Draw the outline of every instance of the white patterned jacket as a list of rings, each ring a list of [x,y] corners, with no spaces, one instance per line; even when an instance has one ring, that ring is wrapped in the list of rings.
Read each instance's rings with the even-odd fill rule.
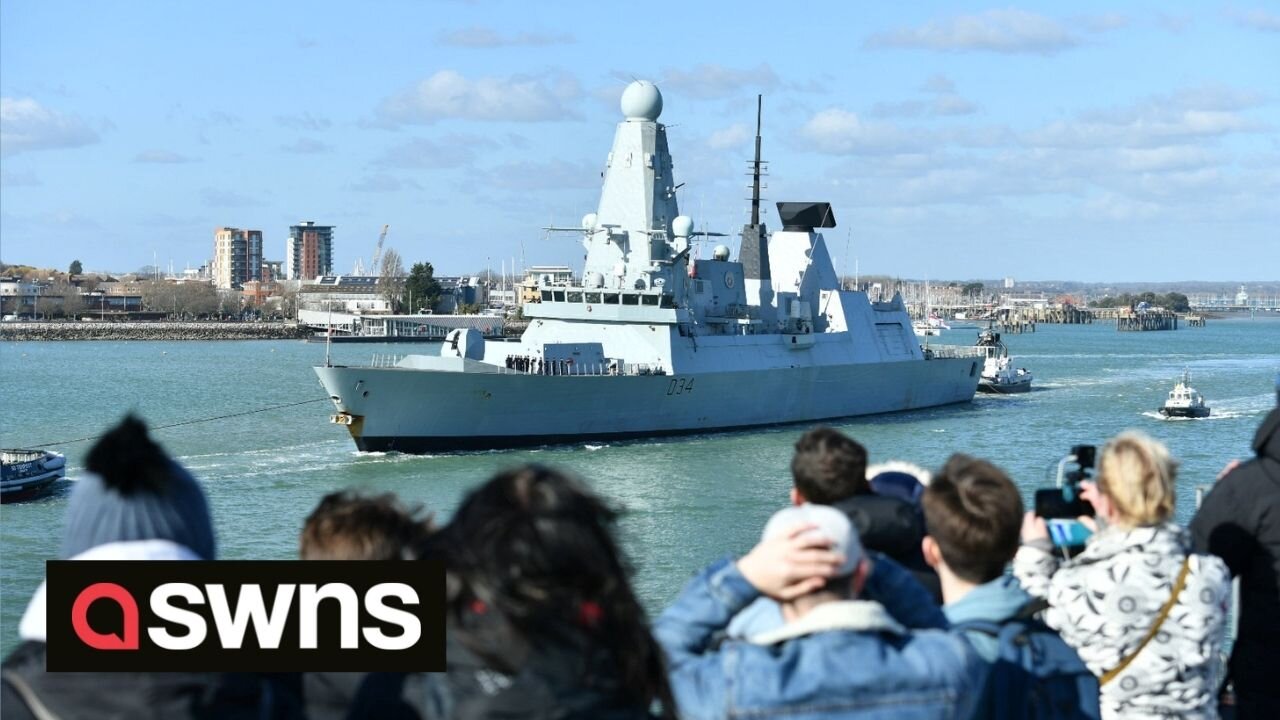
[[[1092,536],[1084,552],[1069,561],[1041,548],[1024,544],[1014,559],[1014,574],[1030,594],[1047,599],[1050,607],[1044,612],[1044,621],[1058,632],[1098,677],[1111,670],[1140,645],[1169,597],[1191,545],[1186,531],[1172,523],[1129,529],[1111,527]],[[1217,718],[1217,683],[1221,676],[1221,650],[1230,592],[1230,576],[1223,560],[1213,556],[1191,554],[1187,581],[1170,613],[1156,635],[1123,672],[1101,688],[1100,702],[1103,718]]]

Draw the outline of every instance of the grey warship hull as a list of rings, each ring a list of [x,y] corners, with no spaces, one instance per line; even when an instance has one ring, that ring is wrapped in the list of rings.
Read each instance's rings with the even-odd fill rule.
[[[501,372],[453,372],[387,368],[319,367],[315,370],[339,409],[339,414],[360,451],[451,452],[696,434],[793,423],[812,422],[922,408],[971,401],[977,385],[976,359],[938,359],[926,361],[807,367],[684,375],[598,376],[556,376]]]

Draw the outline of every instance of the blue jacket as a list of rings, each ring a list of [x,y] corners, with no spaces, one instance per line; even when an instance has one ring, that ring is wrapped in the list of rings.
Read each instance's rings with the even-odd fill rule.
[[[943,607],[947,620],[952,624],[974,621],[987,621],[999,624],[1015,616],[1033,597],[1022,588],[1016,577],[1004,576],[976,587],[962,598]],[[997,656],[998,644],[997,639],[980,632],[968,632],[966,635],[980,656],[987,662],[994,662]]]
[[[724,631],[732,617],[761,595],[727,558],[712,565],[695,578],[656,622],[653,633],[667,654],[672,687],[682,718],[784,717],[793,720],[824,718],[857,718],[861,720],[910,719],[961,719],[970,717],[985,677],[986,666],[965,640],[941,631],[909,632],[889,616],[882,605],[867,600],[823,603],[799,620],[748,641],[728,640],[714,650],[711,642]]]
[[[948,627],[947,618],[927,590],[910,571],[882,553],[870,552],[873,567],[861,594],[863,599],[876,601],[885,607],[896,621],[910,629],[944,629]],[[727,634],[734,639],[750,639],[762,633],[771,631],[784,625],[780,605],[769,597],[761,596],[733,618],[728,627]]]

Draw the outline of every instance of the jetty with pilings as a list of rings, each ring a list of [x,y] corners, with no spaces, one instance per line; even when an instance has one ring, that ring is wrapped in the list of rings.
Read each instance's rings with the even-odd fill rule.
[[[1116,317],[1116,330],[1121,331],[1148,331],[1177,330],[1179,318],[1177,314],[1171,311],[1156,309],[1139,312],[1130,312]]]

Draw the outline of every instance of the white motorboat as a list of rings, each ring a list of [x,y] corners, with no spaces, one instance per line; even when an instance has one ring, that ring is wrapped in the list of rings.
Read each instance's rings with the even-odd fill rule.
[[[1160,409],[1160,413],[1167,417],[1202,418],[1210,416],[1210,409],[1205,403],[1203,396],[1190,385],[1189,371],[1184,370],[1181,378],[1175,385],[1174,389],[1170,391],[1164,404]]]

